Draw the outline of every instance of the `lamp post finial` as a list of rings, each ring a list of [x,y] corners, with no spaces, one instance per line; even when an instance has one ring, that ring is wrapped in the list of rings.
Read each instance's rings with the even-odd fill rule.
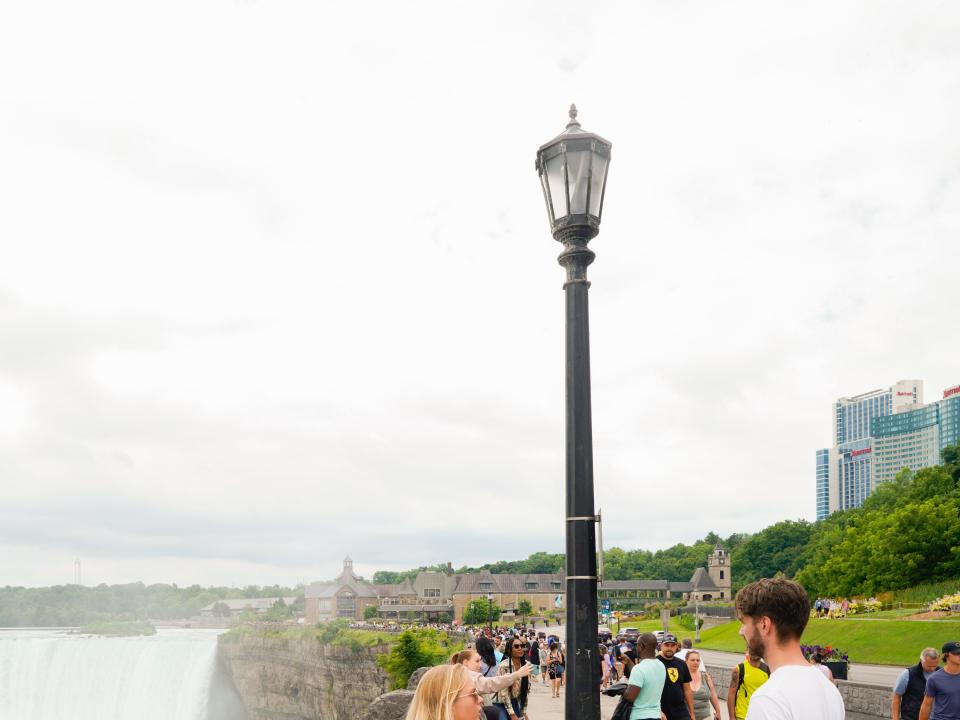
[[[571,104],[568,112],[570,120],[566,127],[568,128],[575,127],[579,128],[580,124],[577,119],[578,112],[577,108],[575,104]]]

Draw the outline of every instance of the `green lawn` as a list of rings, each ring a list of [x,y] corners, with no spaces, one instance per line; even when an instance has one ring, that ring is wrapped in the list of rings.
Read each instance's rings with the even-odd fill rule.
[[[915,663],[922,649],[929,646],[939,649],[947,640],[960,640],[960,621],[923,621],[848,619],[810,620],[802,639],[805,644],[833,645],[848,653],[851,662],[858,663],[899,665],[906,666]],[[745,647],[743,638],[738,635],[740,623],[732,622],[702,631],[700,648],[742,653]]]

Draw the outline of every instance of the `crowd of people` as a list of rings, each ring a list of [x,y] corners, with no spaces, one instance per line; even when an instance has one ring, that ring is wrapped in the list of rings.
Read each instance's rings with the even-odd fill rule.
[[[736,606],[746,647],[744,660],[732,670],[725,700],[729,720],[844,720],[844,703],[831,672],[819,657],[805,658],[800,640],[811,614],[811,605],[803,588],[793,581],[780,577],[752,582],[737,593]],[[532,682],[550,684],[552,698],[560,697],[565,677],[566,650],[557,636],[523,628],[470,630],[471,646],[451,659],[451,664],[431,669],[418,687],[406,720],[529,720],[528,701]],[[721,701],[714,681],[689,638],[680,642],[670,633],[659,639],[647,632],[632,643],[621,637],[604,640],[598,646],[600,690],[622,695],[612,720],[714,720],[721,717]],[[893,689],[891,720],[960,720],[960,642],[950,640],[939,650],[929,647],[922,650],[917,664],[902,671]]]

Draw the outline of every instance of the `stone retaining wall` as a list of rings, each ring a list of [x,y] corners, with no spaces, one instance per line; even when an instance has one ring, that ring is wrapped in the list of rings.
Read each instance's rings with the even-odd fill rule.
[[[877,717],[890,718],[891,692],[890,687],[840,680],[837,686],[843,698],[847,716],[851,720],[857,720]],[[708,665],[707,670],[714,682],[721,704],[725,706],[733,667],[723,667],[716,665]]]

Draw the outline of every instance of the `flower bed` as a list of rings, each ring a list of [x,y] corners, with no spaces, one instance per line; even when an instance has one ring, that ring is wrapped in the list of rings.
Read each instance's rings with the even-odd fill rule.
[[[804,656],[807,660],[811,660],[813,655],[819,653],[824,662],[849,662],[848,654],[830,645],[823,646],[819,645],[800,645]]]
[[[930,604],[930,611],[950,611],[952,606],[960,605],[960,593],[948,595],[938,598]]]

